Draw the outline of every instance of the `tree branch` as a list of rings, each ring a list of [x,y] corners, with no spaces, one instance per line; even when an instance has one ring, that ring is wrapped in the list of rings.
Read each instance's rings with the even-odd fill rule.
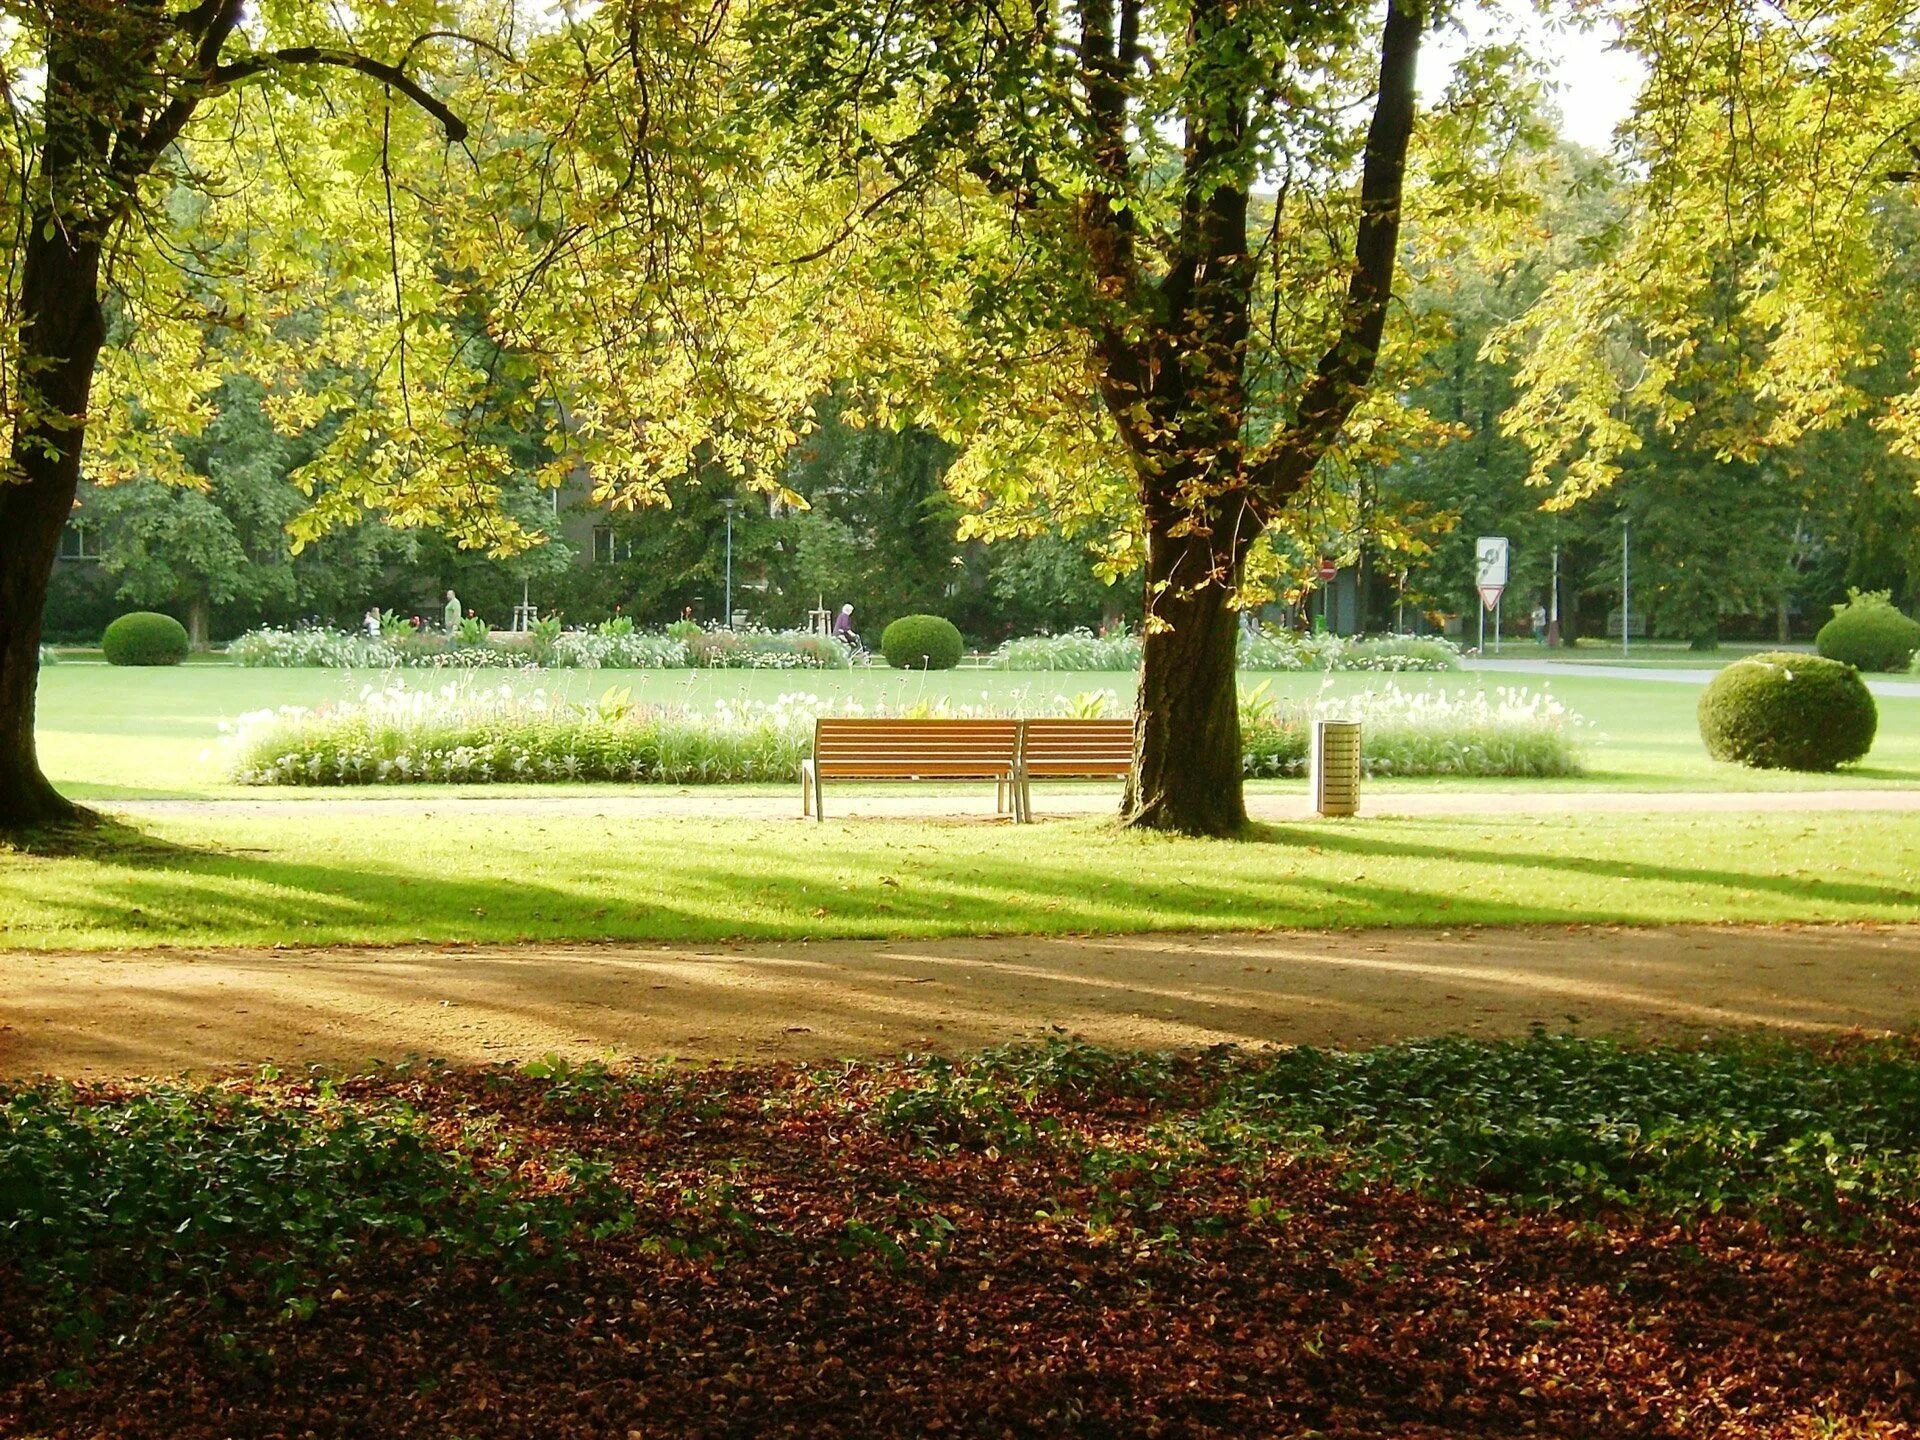
[[[1339,332],[1304,387],[1293,423],[1274,436],[1247,464],[1249,486],[1264,505],[1282,506],[1305,482],[1336,438],[1373,378],[1390,303],[1402,208],[1406,163],[1415,114],[1415,68],[1422,35],[1422,19],[1415,0],[1390,0],[1382,40],[1378,95],[1365,146],[1354,260]]]
[[[260,53],[214,68],[209,77],[209,89],[217,91],[273,71],[312,65],[332,66],[357,71],[403,94],[439,122],[449,141],[458,144],[469,135],[469,126],[452,109],[397,67],[354,52],[315,46],[302,46]]]

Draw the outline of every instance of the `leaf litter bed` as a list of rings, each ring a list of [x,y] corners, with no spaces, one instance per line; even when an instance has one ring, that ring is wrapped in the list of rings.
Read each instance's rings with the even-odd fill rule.
[[[0,1088],[0,1434],[34,1436],[1782,1436],[1920,1435],[1920,1046],[1909,1040],[1638,1047],[1538,1035],[1521,1042],[1432,1041],[1354,1052],[1113,1053],[1065,1040],[974,1055],[816,1066],[389,1068],[367,1076],[159,1086]]]

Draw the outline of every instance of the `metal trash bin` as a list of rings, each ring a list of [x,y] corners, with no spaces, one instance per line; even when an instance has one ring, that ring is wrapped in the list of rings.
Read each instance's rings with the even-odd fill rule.
[[[1317,814],[1330,817],[1351,816],[1357,814],[1361,771],[1361,724],[1355,721],[1321,719],[1314,721],[1310,768],[1313,803]]]

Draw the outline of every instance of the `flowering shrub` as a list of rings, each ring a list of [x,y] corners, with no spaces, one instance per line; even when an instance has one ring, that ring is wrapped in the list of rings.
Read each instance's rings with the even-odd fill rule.
[[[774,701],[721,701],[708,709],[634,704],[624,688],[590,703],[551,698],[543,691],[452,682],[435,689],[412,689],[398,681],[365,689],[355,704],[256,712],[229,726],[235,780],[250,785],[323,785],[580,781],[689,784],[784,782],[796,779],[818,715],[895,715],[904,718],[967,718],[995,714],[993,708],[938,700],[901,708],[830,702],[808,693],[786,693]],[[1362,746],[1372,775],[1565,775],[1579,769],[1572,736],[1579,722],[1548,696],[1522,689],[1450,694],[1386,690],[1282,705],[1267,699],[1262,686],[1242,698],[1246,774],[1258,777],[1303,775],[1311,723],[1318,716],[1362,719],[1367,728]],[[1121,710],[1113,691],[1054,696],[1024,713],[1094,717]]]
[[[892,714],[907,718],[975,718],[993,713],[989,708],[942,701],[876,709],[796,692],[771,701],[719,701],[709,710],[633,704],[627,689],[614,690],[592,703],[553,699],[542,691],[449,682],[436,690],[415,690],[396,680],[383,687],[366,687],[356,704],[255,712],[226,727],[235,755],[232,774],[240,784],[343,785],[383,783],[490,783],[584,781],[689,784],[794,781],[811,743],[813,721],[820,715]],[[1110,691],[1056,698],[1043,713],[1102,714],[1117,703]]]
[[[1499,687],[1496,691],[1406,691],[1391,686],[1337,697],[1326,690],[1309,700],[1283,705],[1265,701],[1263,686],[1242,700],[1244,773],[1251,777],[1289,777],[1307,774],[1312,722],[1319,718],[1359,720],[1362,724],[1362,761],[1368,776],[1554,777],[1580,773],[1576,733],[1583,722],[1546,692],[1520,687]]]
[[[1461,668],[1460,650],[1445,639],[1399,635],[1352,639],[1330,634],[1300,634],[1266,627],[1239,640],[1239,667],[1257,671],[1307,671],[1442,672]],[[993,653],[993,668],[1009,670],[1133,670],[1141,664],[1141,637],[1123,632],[1099,637],[1083,629],[1052,636],[1031,636],[1006,641]]]
[[[802,631],[768,631],[745,629],[696,630],[682,639],[691,663],[696,668],[794,669],[843,669],[851,666],[851,650],[838,639]]]
[[[605,668],[626,669],[685,668],[691,664],[685,643],[665,634],[635,632],[629,628],[626,632],[566,631],[554,643],[554,665],[563,667],[593,669]]]
[[[848,668],[851,652],[839,640],[797,631],[719,630],[679,627],[668,633],[635,631],[629,622],[611,622],[591,630],[560,631],[556,622],[544,621],[531,633],[491,636],[464,627],[451,641],[439,633],[384,627],[380,636],[321,628],[294,630],[263,629],[247,632],[228,647],[229,657],[244,667],[276,667],[476,669],[487,668],[719,668],[808,669]]]
[[[377,638],[362,633],[316,628],[293,630],[267,628],[249,631],[230,643],[226,653],[235,664],[253,668],[325,667],[330,668],[388,668],[400,663],[396,646],[383,635]]]
[[[1062,634],[1021,637],[1006,641],[992,654],[992,668],[1023,671],[1126,671],[1140,668],[1142,644],[1140,636],[1122,631],[1098,636],[1083,628]]]
[[[1243,669],[1284,671],[1443,672],[1462,668],[1460,649],[1444,638],[1401,635],[1350,638],[1326,633],[1297,634],[1266,628],[1252,636],[1242,635],[1239,660]]]

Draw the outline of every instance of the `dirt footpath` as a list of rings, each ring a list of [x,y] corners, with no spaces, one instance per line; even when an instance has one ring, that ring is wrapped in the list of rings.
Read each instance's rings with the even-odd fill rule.
[[[1560,928],[1133,936],[705,946],[550,946],[12,954],[0,958],[0,1075],[129,1076],[319,1062],[353,1067],[414,1054],[468,1062],[544,1056],[818,1057],[923,1048],[962,1049],[1062,1028],[1111,1045],[1162,1047],[1271,1042],[1359,1045],[1430,1033],[1516,1034],[1533,1024],[1648,1035],[1693,1035],[1753,1027],[1788,1031],[1920,1029],[1920,927],[1692,928]]]

